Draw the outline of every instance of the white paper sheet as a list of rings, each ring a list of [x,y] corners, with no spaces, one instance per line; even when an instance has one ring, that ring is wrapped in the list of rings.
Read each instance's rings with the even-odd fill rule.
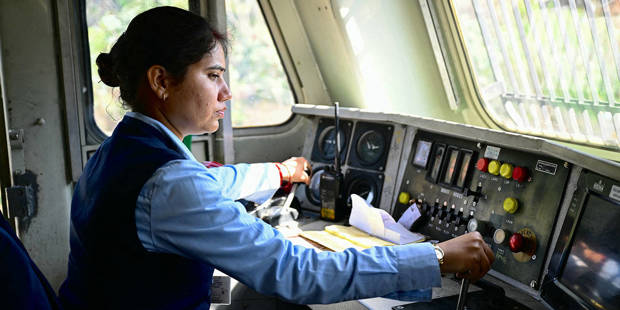
[[[410,230],[413,224],[416,221],[421,217],[421,214],[419,209],[416,203],[414,203],[402,214],[398,221],[398,223],[402,225],[406,229]]]
[[[355,194],[351,194],[352,205],[352,209],[349,221],[351,225],[370,234],[385,240],[398,244],[405,244],[425,240],[423,235],[411,232],[393,219],[386,211],[373,207],[362,198]]]

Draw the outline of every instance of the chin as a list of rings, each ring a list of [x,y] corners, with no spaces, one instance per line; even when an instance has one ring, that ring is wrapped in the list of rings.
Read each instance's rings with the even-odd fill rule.
[[[215,125],[209,126],[206,128],[206,133],[210,133],[209,134],[216,132],[219,128],[219,122],[216,122]]]

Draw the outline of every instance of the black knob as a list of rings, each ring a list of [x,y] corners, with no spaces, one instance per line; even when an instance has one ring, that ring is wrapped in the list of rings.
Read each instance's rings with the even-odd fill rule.
[[[454,205],[452,205],[452,207],[449,211],[446,218],[446,221],[449,222],[455,221],[457,216],[456,210]]]

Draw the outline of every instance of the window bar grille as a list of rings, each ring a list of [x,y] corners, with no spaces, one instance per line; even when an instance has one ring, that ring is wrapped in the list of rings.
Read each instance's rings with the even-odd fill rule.
[[[509,11],[506,5],[506,1],[499,1],[501,10],[500,10],[502,18],[506,26],[508,34],[508,40],[509,50],[513,53],[515,64],[519,74],[518,75],[520,83],[520,88],[522,91],[523,97],[527,97],[531,95],[532,90],[532,86],[526,72],[526,67],[523,63],[523,58],[519,52],[523,52],[523,48],[520,44],[518,37],[510,23],[510,16]],[[531,132],[533,131],[526,105],[527,104],[520,99],[513,103],[517,105],[520,117],[516,120],[520,120],[523,127],[521,131]],[[507,104],[512,102],[508,101]]]
[[[577,78],[578,50],[569,47],[569,34],[568,29],[569,22],[564,17],[561,4],[560,4],[559,0],[554,0],[554,11],[558,22],[558,26],[563,32],[562,36],[563,42],[561,49],[563,52],[565,63],[570,63],[571,67],[568,75],[570,79],[567,88],[573,85],[573,89],[576,93],[579,104],[584,104],[585,99],[581,82],[582,80]],[[583,138],[583,134],[579,137]],[[560,69],[563,70],[564,66]]]
[[[559,84],[560,89],[562,93],[562,99],[566,102],[570,99],[570,95],[568,91],[568,87],[566,84],[566,80],[563,74],[564,65],[563,64],[558,45],[555,40],[552,30],[552,26],[549,11],[545,3],[545,0],[539,0],[538,2],[541,12],[542,19],[544,24],[546,39],[551,47],[552,58],[555,60],[555,71],[558,82],[555,85]],[[565,27],[560,27],[561,31],[566,32]],[[556,94],[555,90],[552,94]],[[559,36],[564,38],[564,35]],[[552,96],[553,99],[556,96]]]
[[[518,39],[515,34],[512,27],[509,26],[509,17],[510,15],[506,6],[506,1],[499,1],[501,9],[502,18],[506,26],[508,35],[508,42],[509,50],[513,53],[515,64],[519,74],[520,88],[523,94],[526,94],[531,91],[531,86],[528,80],[526,72],[524,70],[525,66],[524,66],[521,58],[518,52]]]
[[[549,97],[553,99],[556,97],[555,94],[553,84],[551,81],[551,76],[547,66],[547,62],[543,48],[540,32],[545,32],[538,29],[539,25],[538,21],[533,11],[531,4],[529,0],[523,0],[526,10],[526,14],[530,25],[532,36],[533,34],[534,45],[540,64],[541,71],[543,76],[543,79],[549,93]]]
[[[499,45],[509,79],[513,94],[520,94],[521,92],[516,80],[514,69],[510,60],[503,37],[499,24],[495,7],[492,0],[487,0],[487,4],[489,11],[491,19],[495,32],[497,41]]]
[[[620,82],[620,52],[618,42],[617,42],[614,29],[615,27],[612,22],[612,19],[609,7],[609,2],[613,1],[602,0],[602,7],[604,15],[609,37],[609,42],[611,46],[615,61],[615,66],[617,74],[618,82]],[[620,131],[619,124],[620,126],[620,121],[618,121],[616,126],[618,131]],[[614,107],[616,102],[610,102],[610,106]],[[620,114],[616,114],[619,120],[620,118]],[[620,138],[620,133],[618,135]]]
[[[492,41],[488,30],[489,28],[483,15],[478,0],[471,0],[478,23],[484,42],[486,51],[489,58],[491,64],[491,68],[496,81],[502,81],[503,79],[502,73],[497,60],[491,48],[493,45],[493,41]]]
[[[598,30],[596,24],[593,10],[591,0],[584,0],[584,4],[590,27],[593,43],[594,50],[597,57],[606,93],[607,93],[608,103],[611,106],[613,106],[615,101],[614,98],[613,89],[607,73],[606,66],[601,49],[601,43],[598,36]]]
[[[554,4],[554,11],[556,19],[556,23],[561,33],[562,42],[558,49],[558,55],[556,64],[557,68],[558,77],[560,81],[560,85],[564,98],[564,102],[569,102],[571,98],[570,94],[568,90],[569,87],[567,83],[566,75],[564,74],[565,64],[570,62],[562,60],[570,59],[566,52],[562,53],[565,49],[568,43],[568,33],[565,20],[563,15],[561,11],[559,0],[553,0]],[[583,98],[583,93],[578,89],[579,94],[577,95]],[[575,67],[575,63],[571,61],[573,69]],[[542,5],[544,0],[540,0]]]
[[[577,114],[574,108],[569,108],[568,115],[569,119],[568,123],[571,129],[571,135],[574,140],[580,142],[586,142],[587,140],[585,136],[580,129],[578,124],[579,124],[577,116]]]
[[[525,31],[523,23],[521,19],[521,15],[519,11],[518,5],[514,1],[512,4],[514,18],[517,26],[522,47],[526,57],[530,74],[530,77],[534,85],[536,97],[541,98],[542,96],[542,91],[536,71],[533,59],[532,58],[527,40]]]
[[[592,100],[595,106],[599,104],[598,92],[595,85],[594,80],[590,73],[591,73],[590,66],[584,44],[585,43],[584,39],[581,34],[578,11],[576,7],[575,0],[569,0],[569,5],[574,26],[580,53],[585,69],[585,74],[588,81],[591,92]],[[583,104],[586,102],[580,102]]]

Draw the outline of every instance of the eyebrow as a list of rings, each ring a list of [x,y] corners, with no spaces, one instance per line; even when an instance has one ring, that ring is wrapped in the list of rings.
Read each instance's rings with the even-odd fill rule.
[[[209,67],[208,66],[207,70],[219,70],[224,72],[225,71],[227,70],[222,66],[220,65],[214,65]]]

